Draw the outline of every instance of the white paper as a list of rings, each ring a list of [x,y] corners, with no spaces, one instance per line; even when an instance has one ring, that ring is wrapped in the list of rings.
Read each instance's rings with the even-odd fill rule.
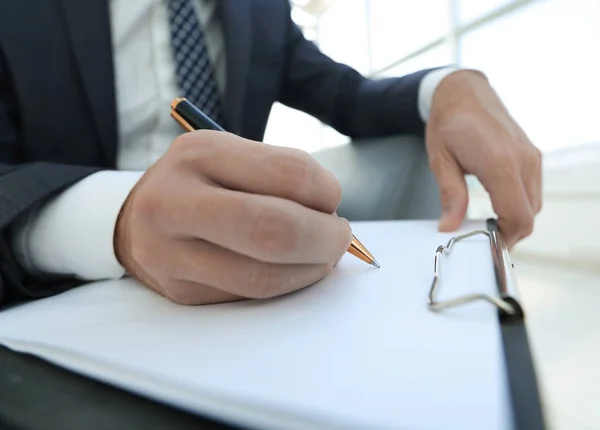
[[[434,314],[426,308],[426,298],[432,281],[434,253],[438,245],[445,244],[451,235],[438,233],[434,221],[401,222],[353,223],[353,231],[383,265],[379,271],[348,254],[328,278],[306,289],[277,299],[194,307],[175,305],[131,280],[93,283],[63,294],[0,312],[0,342],[14,349],[33,353],[72,370],[179,407],[249,427],[281,429],[317,428],[506,429],[512,425],[497,311],[486,303],[476,303]],[[457,244],[451,255],[444,258],[440,297],[449,297],[473,292],[496,293],[488,240],[482,235]],[[470,223],[462,229],[483,228],[483,223]]]

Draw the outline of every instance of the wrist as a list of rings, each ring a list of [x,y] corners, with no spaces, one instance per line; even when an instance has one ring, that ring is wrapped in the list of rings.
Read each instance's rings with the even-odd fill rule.
[[[125,270],[126,273],[134,277],[144,284],[150,287],[162,295],[163,293],[158,282],[144,270],[144,269],[136,260],[136,254],[132,240],[134,226],[132,225],[136,218],[133,214],[135,212],[133,206],[140,187],[144,181],[145,177],[144,175],[130,192],[123,204],[117,218],[114,231],[113,242],[114,252],[117,260]]]
[[[450,114],[467,111],[480,110],[494,111],[499,109],[504,111],[504,106],[494,90],[491,86],[485,74],[476,70],[462,70],[451,74],[442,80],[437,88],[433,98],[432,107],[432,116],[439,116],[446,113]]]
[[[440,83],[434,94],[432,108],[436,108],[437,105],[453,102],[461,101],[467,96],[471,98],[478,98],[491,88],[486,76],[482,73],[474,70],[462,70],[451,74],[444,78]]]

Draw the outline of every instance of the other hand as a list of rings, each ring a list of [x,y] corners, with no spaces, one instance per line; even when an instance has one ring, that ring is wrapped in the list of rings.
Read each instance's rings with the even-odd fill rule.
[[[197,131],[180,136],[161,159],[146,172],[132,191],[121,210],[115,233],[115,249],[117,257],[126,270],[148,286],[174,301],[183,304],[204,304],[251,298],[269,298],[303,288],[325,277],[346,251],[351,241],[351,230],[347,221],[333,215],[341,200],[341,188],[335,177],[306,153],[298,150],[271,146],[247,140],[225,132]]]
[[[443,232],[458,229],[466,214],[469,199],[464,174],[473,174],[478,178],[490,195],[494,211],[498,217],[499,226],[509,247],[530,234],[533,229],[535,215],[542,209],[542,192],[541,153],[530,141],[521,128],[510,115],[483,75],[474,71],[459,71],[448,76],[440,84],[435,92],[429,121],[426,130],[426,144],[431,167],[440,188],[442,211],[439,227]]]

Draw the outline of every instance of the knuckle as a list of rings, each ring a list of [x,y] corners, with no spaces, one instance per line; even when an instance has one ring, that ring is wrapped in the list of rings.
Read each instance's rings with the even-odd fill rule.
[[[280,254],[288,254],[296,247],[298,239],[297,228],[291,216],[283,211],[272,208],[264,208],[257,214],[252,222],[250,240],[258,255],[267,259]]]
[[[522,236],[528,236],[533,232],[534,222],[534,218],[532,214],[526,214],[521,217],[518,222],[518,229]]]
[[[331,202],[334,207],[332,208],[328,208],[328,212],[332,212],[336,210],[339,206],[341,204],[343,191],[340,183],[335,176],[332,182],[330,191],[331,195]]]
[[[532,234],[534,227],[534,221],[532,216],[525,225],[523,229],[523,232],[525,236],[528,236]]]
[[[189,148],[194,144],[193,140],[194,140],[193,136],[189,133],[183,133],[176,138],[172,143],[169,149],[170,151],[181,152],[187,152]]]
[[[499,147],[495,147],[491,154],[494,160],[500,165],[505,168],[516,169],[518,165],[517,158],[515,152],[507,148]]]
[[[463,192],[460,187],[450,184],[442,184],[439,191],[440,195],[442,201],[446,202],[454,202],[457,198],[461,198],[464,193]]]
[[[277,290],[278,286],[275,280],[275,271],[272,265],[258,261],[253,268],[248,272],[247,285],[247,297],[255,299],[265,299],[273,297],[277,295]]]
[[[274,162],[274,166],[277,171],[276,176],[282,179],[289,189],[290,194],[299,200],[305,200],[310,196],[314,182],[316,173],[316,168],[315,163],[309,155],[301,150],[290,149],[285,151],[281,154],[276,156]]]
[[[541,151],[537,148],[532,146],[532,150],[530,152],[529,150],[528,160],[531,165],[538,169],[541,168],[542,162],[543,157]]]
[[[497,149],[492,151],[491,156],[492,165],[495,166],[491,174],[497,179],[503,178],[504,179],[515,176],[520,174],[522,164],[520,161],[518,155],[509,149],[503,149]]]
[[[168,153],[175,153],[177,160],[196,164],[212,157],[217,156],[223,146],[222,142],[218,142],[215,133],[208,130],[197,130],[197,131],[185,133],[177,137],[172,143]]]

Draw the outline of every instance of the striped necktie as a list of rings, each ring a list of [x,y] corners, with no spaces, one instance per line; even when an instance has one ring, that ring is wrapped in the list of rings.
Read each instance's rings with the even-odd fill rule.
[[[224,118],[221,108],[221,102],[205,42],[202,28],[192,0],[168,0],[169,21],[172,49],[175,62],[177,79],[182,95],[199,108],[224,128]]]

